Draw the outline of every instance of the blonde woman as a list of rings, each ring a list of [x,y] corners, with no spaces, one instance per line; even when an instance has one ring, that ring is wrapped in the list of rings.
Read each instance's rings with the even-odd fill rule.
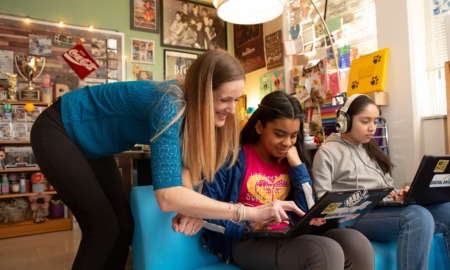
[[[230,204],[213,200],[182,186],[182,168],[187,167],[192,184],[197,184],[202,177],[210,181],[218,168],[229,158],[236,160],[238,149],[238,125],[235,115],[235,102],[242,95],[245,73],[239,62],[226,51],[206,51],[190,66],[184,82],[174,80],[162,82],[148,81],[135,81],[114,83],[84,88],[67,93],[55,102],[38,117],[31,130],[31,142],[35,156],[40,168],[79,222],[83,236],[72,269],[113,269],[125,267],[133,230],[133,222],[128,200],[122,186],[121,177],[113,155],[132,148],[136,144],[150,144],[152,178],[157,200],[162,211],[178,212],[182,215],[200,218],[264,221],[274,219],[280,221],[288,218],[284,210],[301,212],[296,206],[287,202],[277,202],[257,208],[239,208]],[[199,231],[201,224],[189,224],[180,219],[180,230]]]

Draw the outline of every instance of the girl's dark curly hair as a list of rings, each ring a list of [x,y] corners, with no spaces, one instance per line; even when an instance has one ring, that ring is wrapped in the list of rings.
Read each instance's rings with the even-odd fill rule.
[[[264,128],[267,122],[270,122],[276,119],[284,118],[291,119],[300,119],[300,131],[298,132],[297,139],[295,146],[303,163],[305,164],[309,172],[311,167],[311,156],[304,146],[303,121],[304,117],[301,105],[297,98],[295,97],[280,91],[276,91],[270,93],[264,97],[242,130],[240,136],[240,145],[251,144],[256,143],[259,139],[259,135],[256,131],[255,126],[259,120]]]

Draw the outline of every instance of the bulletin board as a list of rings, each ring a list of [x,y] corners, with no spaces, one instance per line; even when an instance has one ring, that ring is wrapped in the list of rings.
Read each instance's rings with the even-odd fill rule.
[[[27,85],[26,81],[18,72],[15,60],[17,56],[22,57],[29,55],[33,55],[40,58],[45,56],[45,63],[41,76],[34,79],[34,86],[39,87],[43,77],[50,77],[52,84],[63,84],[68,86],[68,90],[74,90],[87,85],[93,85],[119,81],[123,81],[125,77],[124,48],[124,34],[120,32],[96,29],[91,30],[86,27],[65,25],[61,27],[56,23],[34,20],[28,23],[22,18],[0,15],[0,85],[7,87],[6,72],[18,74],[18,89]],[[62,56],[80,42],[84,49],[97,64],[97,68],[82,79]],[[43,68],[38,64],[36,74]]]

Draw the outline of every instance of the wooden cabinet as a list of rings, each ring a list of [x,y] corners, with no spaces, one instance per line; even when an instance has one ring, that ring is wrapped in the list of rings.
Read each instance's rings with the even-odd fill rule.
[[[0,120],[0,147],[2,150],[9,149],[23,149],[30,146],[29,135],[29,131],[37,113],[33,116],[11,115],[5,117],[3,109],[0,112],[2,116]],[[50,218],[46,217],[44,222],[36,223],[31,219],[27,218],[26,220],[17,222],[0,222],[0,239],[12,237],[65,230],[72,230],[72,214],[68,210],[66,217],[58,218]],[[31,174],[40,172],[40,168],[31,161],[31,156],[21,161],[19,156],[16,164],[9,159],[7,154],[0,167],[0,180],[3,175],[19,174],[23,174],[27,175],[26,179],[31,179]],[[10,189],[9,194],[0,194],[0,204],[6,205],[18,198],[24,198],[28,201],[28,197],[36,196],[39,192],[32,192],[30,182],[30,192],[20,193],[12,193]],[[16,109],[21,108],[27,103],[32,103],[38,108],[40,107],[41,111],[45,109],[49,104],[40,102],[16,101],[14,102],[4,101],[0,103],[1,109],[6,104],[10,104]],[[45,191],[39,193],[50,195],[54,198],[57,198],[57,191]],[[26,129],[26,131],[21,130],[15,131],[16,127]],[[6,215],[6,211],[3,211],[0,216]],[[12,112],[20,115],[20,109],[19,112]],[[8,134],[8,128],[10,128],[10,134]]]

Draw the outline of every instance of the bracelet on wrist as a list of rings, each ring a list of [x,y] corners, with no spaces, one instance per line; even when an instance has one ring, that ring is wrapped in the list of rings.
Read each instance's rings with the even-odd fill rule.
[[[234,206],[234,217],[230,219],[231,221],[235,223],[239,223],[245,220],[245,206],[241,203],[233,204],[230,201],[230,205],[232,204]],[[229,209],[231,209],[231,205],[230,207],[229,205]]]

